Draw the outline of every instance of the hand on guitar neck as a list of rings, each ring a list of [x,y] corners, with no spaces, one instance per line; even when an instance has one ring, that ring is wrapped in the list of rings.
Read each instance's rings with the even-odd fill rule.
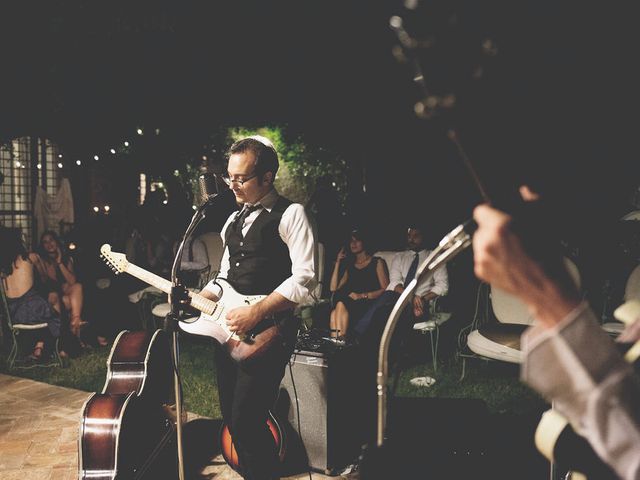
[[[538,197],[528,187],[524,186],[519,189],[525,202],[517,210],[516,217],[484,204],[475,208],[473,217],[478,226],[473,238],[474,266],[475,274],[481,279],[521,299],[528,307],[533,317],[546,327],[552,327],[558,323],[577,307],[580,301],[575,285],[563,265],[559,247],[559,240],[554,241],[542,232],[544,227],[541,217],[542,208]]]

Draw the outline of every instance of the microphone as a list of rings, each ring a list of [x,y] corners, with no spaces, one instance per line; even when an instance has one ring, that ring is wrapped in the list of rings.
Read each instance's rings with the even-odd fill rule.
[[[202,174],[198,178],[198,182],[200,193],[200,200],[201,204],[207,203],[213,200],[217,196],[219,192],[217,179],[217,175],[215,173],[207,172]]]

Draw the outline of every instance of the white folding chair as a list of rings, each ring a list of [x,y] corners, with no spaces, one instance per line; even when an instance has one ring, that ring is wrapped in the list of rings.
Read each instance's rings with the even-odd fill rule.
[[[517,364],[522,363],[523,357],[520,346],[520,336],[534,321],[527,308],[519,299],[508,293],[496,288],[491,288],[490,295],[491,304],[497,322],[486,322],[470,332],[466,339],[466,346],[478,357]],[[580,275],[576,266],[570,259],[564,258],[565,265],[576,286],[580,289]],[[463,358],[463,377],[465,367]]]

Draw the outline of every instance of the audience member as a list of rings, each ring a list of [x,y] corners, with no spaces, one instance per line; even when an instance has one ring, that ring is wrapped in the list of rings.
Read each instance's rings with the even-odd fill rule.
[[[385,261],[381,258],[372,256],[368,249],[368,237],[358,230],[353,230],[349,244],[350,256],[345,271],[340,277],[341,263],[348,257],[343,247],[338,253],[330,284],[330,290],[334,294],[333,301],[334,307],[330,315],[331,337],[340,343],[344,342],[344,337],[348,333],[350,320],[357,320],[365,313],[372,303],[376,299],[383,293],[389,284],[389,275]]]
[[[354,328],[357,338],[361,338],[367,334],[372,335],[372,341],[377,342],[393,306],[410,282],[414,279],[417,269],[432,251],[425,249],[423,227],[412,225],[407,230],[407,249],[396,254],[391,262],[390,277],[390,282],[385,292],[370,307]],[[440,296],[446,295],[448,291],[448,275],[445,267],[441,267],[435,271],[433,275],[421,281],[417,286],[409,309],[410,315],[410,321],[406,322],[412,324],[419,320],[427,318],[428,307],[430,302]]]
[[[474,218],[479,227],[473,238],[474,270],[479,278],[516,296],[526,305],[537,322],[524,333],[522,341],[524,359],[520,378],[553,403],[556,410],[567,418],[578,433],[587,439],[597,454],[624,479],[640,479],[640,385],[631,365],[625,362],[609,336],[604,332],[592,310],[580,298],[572,283],[552,272],[564,271],[556,265],[548,265],[541,257],[535,245],[525,244],[513,229],[512,217],[485,204],[474,209]],[[629,341],[638,341],[640,318],[622,334]],[[521,191],[525,200],[535,200],[535,195],[524,186]]]
[[[87,324],[82,319],[84,297],[82,284],[77,279],[73,259],[67,251],[57,234],[52,231],[45,231],[41,236],[38,249],[40,254],[32,256],[41,280],[41,293],[46,296],[53,309],[60,315],[66,310],[69,314],[69,328],[72,334],[83,344],[80,338],[81,327]],[[107,345],[107,340],[103,337],[99,337],[97,342],[101,345]]]
[[[184,246],[180,266],[179,278],[182,284],[189,288],[195,288],[200,287],[201,276],[201,272],[209,266],[209,259],[206,245],[200,237],[191,236],[186,242]],[[180,240],[175,245],[174,251],[177,252]]]
[[[38,257],[33,254],[29,255],[23,242],[20,230],[0,226],[0,270],[6,293],[9,312],[13,324],[35,324],[46,323],[49,327],[48,335],[39,329],[32,332],[36,335],[34,347],[31,358],[37,361],[43,357],[45,350],[50,351],[53,340],[60,335],[60,317],[51,307],[47,301],[39,294],[35,287],[37,278],[34,274],[34,262]]]

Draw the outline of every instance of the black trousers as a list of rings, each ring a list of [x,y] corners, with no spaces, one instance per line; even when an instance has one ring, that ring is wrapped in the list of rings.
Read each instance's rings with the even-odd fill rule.
[[[239,458],[243,477],[247,480],[280,479],[278,454],[274,440],[267,425],[268,411],[274,407],[277,397],[280,383],[284,375],[285,368],[293,352],[297,330],[297,320],[291,317],[281,321],[283,340],[271,346],[256,362],[252,362],[246,366],[239,364],[230,358],[223,347],[216,348],[217,381],[221,408],[224,421],[229,427]]]

